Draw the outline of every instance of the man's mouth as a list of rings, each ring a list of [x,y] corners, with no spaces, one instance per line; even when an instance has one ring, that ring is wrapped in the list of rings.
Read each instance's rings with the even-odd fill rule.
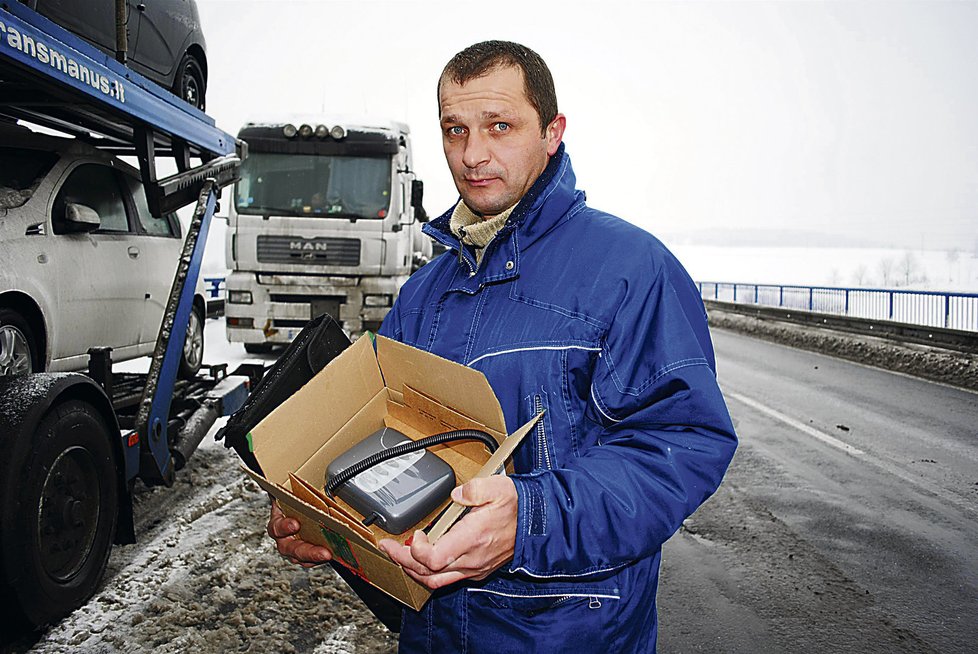
[[[466,177],[465,181],[467,185],[478,188],[487,186],[498,178],[493,177],[479,178],[470,178]]]

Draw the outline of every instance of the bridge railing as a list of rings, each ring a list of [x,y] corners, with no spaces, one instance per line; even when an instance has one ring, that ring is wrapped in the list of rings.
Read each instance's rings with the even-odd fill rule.
[[[887,289],[807,286],[716,282],[697,282],[702,298],[721,301],[779,307],[877,320],[886,320],[910,324],[978,332],[978,294]]]

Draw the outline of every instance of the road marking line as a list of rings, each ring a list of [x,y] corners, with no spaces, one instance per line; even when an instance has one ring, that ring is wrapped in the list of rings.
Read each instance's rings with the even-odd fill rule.
[[[953,506],[971,520],[978,516],[972,498],[964,498],[958,493],[950,489],[946,489],[924,477],[918,472],[904,470],[902,466],[877,455],[868,454],[825,433],[813,428],[741,394],[730,391],[724,391],[724,396],[734,399],[796,429],[877,467],[882,471],[897,477],[918,490]]]
[[[728,392],[724,394],[769,416],[817,439],[831,446],[854,456],[864,455],[863,451],[832,436],[798,421],[778,411],[740,394],[733,392]]]

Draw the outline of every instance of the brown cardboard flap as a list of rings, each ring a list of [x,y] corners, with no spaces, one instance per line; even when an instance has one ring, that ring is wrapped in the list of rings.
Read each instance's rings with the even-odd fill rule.
[[[423,393],[409,386],[405,385],[403,389],[402,399],[398,407],[412,411],[420,419],[437,427],[432,433],[462,429],[477,429],[490,432],[498,444],[505,438],[506,434],[497,432],[474,420],[445,406],[440,404]]]
[[[471,478],[478,478],[487,477],[503,469],[506,461],[510,458],[514,450],[543,414],[542,411],[535,416],[507,438],[476,474]],[[442,517],[437,521],[428,534],[429,540],[434,544],[456,522],[467,507],[458,504],[453,502]]]
[[[385,380],[389,388],[403,394],[405,386],[417,389],[424,389],[428,396],[444,406],[450,406],[460,413],[499,433],[506,433],[505,422],[501,408],[486,378],[482,373],[396,341],[376,336],[377,358]]]
[[[321,532],[322,525],[328,525],[352,542],[357,542],[366,547],[375,546],[346,525],[331,517],[325,512],[299,499],[289,490],[274,484],[242,465],[242,470],[264,490],[274,497],[284,514],[301,522],[299,534],[301,538],[315,544],[329,546]]]
[[[487,428],[461,416],[453,423],[434,418],[431,411],[417,412],[412,408],[390,400],[387,405],[386,426],[399,430],[414,441],[425,437],[459,429],[475,429],[488,433],[498,444],[504,440],[505,435],[500,435]],[[452,442],[451,447],[453,457],[464,457],[481,466],[489,456],[486,446],[475,440]],[[441,455],[448,452],[448,444],[429,448],[434,453]],[[454,461],[442,456],[449,464],[455,467]]]
[[[299,468],[295,470],[295,474],[311,485],[318,488],[324,486],[326,471],[329,463],[360,441],[384,426],[384,416],[387,404],[387,391],[381,390],[344,424],[324,443],[322,434],[318,435],[317,442],[321,443],[321,447],[311,454]]]
[[[362,536],[367,541],[376,544],[377,540],[373,532],[359,523],[355,517],[349,514],[329,498],[300,478],[290,474],[291,490],[299,499],[318,509]]]
[[[361,337],[331,362],[304,386],[275,409],[252,430],[252,440],[255,456],[259,460],[267,479],[275,483],[284,484],[295,461],[305,461],[322,445],[324,437],[334,434],[374,397],[385,388],[369,337]],[[332,398],[343,397],[343,402],[329,402],[331,411],[323,411],[324,400],[311,398]]]
[[[362,549],[354,545],[353,549],[364,572],[362,576],[388,594],[417,610],[421,608],[432,592],[415,581],[404,573],[400,566],[387,557],[369,549]]]

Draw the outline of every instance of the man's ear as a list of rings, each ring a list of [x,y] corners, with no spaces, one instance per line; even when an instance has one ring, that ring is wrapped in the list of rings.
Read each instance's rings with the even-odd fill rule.
[[[547,141],[547,147],[548,156],[553,156],[556,152],[561,142],[564,131],[566,127],[566,117],[562,114],[557,114],[553,121],[547,127],[545,131],[544,136]]]

